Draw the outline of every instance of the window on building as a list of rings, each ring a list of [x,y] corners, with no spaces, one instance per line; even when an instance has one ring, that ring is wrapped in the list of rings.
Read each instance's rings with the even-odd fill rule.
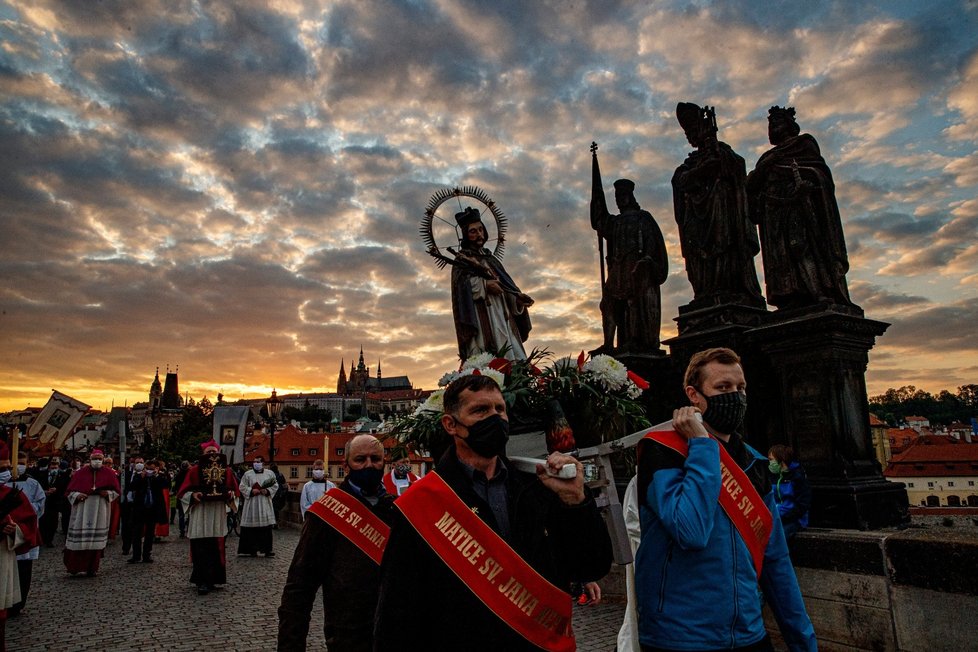
[[[934,486],[934,482],[930,481],[928,481],[927,484],[928,488],[933,488]]]
[[[947,487],[952,487],[954,486],[954,482],[952,481],[948,481],[947,485],[949,486]]]
[[[294,466],[293,466],[291,467],[290,468],[290,478],[294,479],[298,478],[298,467]]]
[[[914,483],[912,482],[908,482],[908,488],[912,488],[914,487]]]
[[[312,478],[312,473],[313,469],[312,466],[307,466],[306,469],[305,477],[308,479]]]
[[[968,482],[968,486],[975,486],[975,482],[973,480],[969,480]]]
[[[318,449],[316,448],[309,448],[308,451],[309,455],[314,456],[318,454]]]
[[[297,448],[292,448],[291,451],[291,455],[294,456],[299,456],[301,453],[301,449]]]
[[[341,467],[339,467],[337,471],[337,477],[340,478],[344,477],[344,469]]]
[[[335,452],[337,456],[342,458],[344,456],[345,452],[344,453],[344,448],[337,448],[336,447]]]

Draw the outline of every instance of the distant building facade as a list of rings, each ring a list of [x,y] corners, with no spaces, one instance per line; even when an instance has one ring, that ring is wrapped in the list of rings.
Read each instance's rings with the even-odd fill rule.
[[[910,506],[935,507],[978,507],[978,444],[965,442],[948,436],[931,434],[919,436],[900,453],[895,455],[886,467],[885,476],[890,480],[906,483]]]

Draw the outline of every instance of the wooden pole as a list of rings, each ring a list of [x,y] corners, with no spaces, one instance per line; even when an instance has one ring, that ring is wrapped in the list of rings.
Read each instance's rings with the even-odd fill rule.
[[[17,469],[17,462],[19,450],[19,438],[20,431],[19,427],[15,425],[12,430],[12,440],[10,448],[11,452],[11,476],[12,480],[16,480],[18,476]]]

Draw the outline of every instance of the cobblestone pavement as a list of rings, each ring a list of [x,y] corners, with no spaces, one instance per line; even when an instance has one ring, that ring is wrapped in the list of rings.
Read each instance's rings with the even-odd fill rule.
[[[40,559],[35,562],[32,587],[24,612],[8,621],[6,635],[9,652],[109,651],[124,650],[188,652],[202,650],[275,650],[277,630],[277,610],[290,561],[299,537],[298,529],[284,528],[274,532],[275,558],[236,558],[237,537],[228,538],[228,585],[222,590],[199,597],[190,582],[189,540],[179,539],[173,527],[170,536],[153,548],[154,564],[127,564],[119,538],[109,544],[97,577],[69,576],[62,563],[63,536],[58,534],[53,548],[42,548]],[[623,611],[622,604],[603,604],[596,606],[575,607],[574,624],[581,652],[612,651]],[[322,640],[322,602],[317,598],[312,615],[308,650],[326,650]]]

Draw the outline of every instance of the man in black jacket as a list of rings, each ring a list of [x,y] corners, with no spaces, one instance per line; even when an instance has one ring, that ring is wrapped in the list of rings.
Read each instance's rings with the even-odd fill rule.
[[[158,475],[158,464],[156,460],[151,460],[145,464],[144,472],[132,479],[131,488],[132,552],[129,563],[152,563],[152,549],[155,537],[156,524],[167,523],[167,511],[163,491],[164,487],[169,487],[169,482],[165,477]]]
[[[536,475],[518,471],[504,455],[508,432],[507,410],[499,387],[490,377],[473,375],[455,380],[445,391],[442,425],[454,442],[437,463],[434,478],[425,477],[411,489],[419,492],[428,480],[443,481],[464,504],[461,511],[471,511],[534,570],[554,586],[569,610],[571,582],[598,580],[608,572],[612,557],[610,539],[591,495],[584,486],[581,464],[570,457],[556,452],[538,466]],[[513,625],[476,596],[474,586],[467,583],[434,552],[430,540],[423,539],[399,502],[412,496],[409,491],[394,505],[402,509],[396,513],[384,555],[374,635],[374,650],[535,650],[539,648],[515,630]],[[501,542],[493,550],[470,546],[456,528],[450,531],[453,546],[459,541],[467,554],[478,557],[483,569]],[[424,637],[405,640],[404,632],[415,631],[418,623],[430,622],[435,613],[436,625],[427,629]],[[572,479],[563,479],[550,474],[573,461],[578,475]],[[515,582],[515,576],[498,584],[500,594]],[[482,533],[478,543],[491,540]]]
[[[318,589],[323,588],[324,632],[329,652],[369,652],[372,648],[372,628],[380,575],[379,565],[342,533],[323,519],[315,502],[307,512],[300,539],[290,567],[279,610],[278,650],[291,652],[305,650],[312,606]],[[373,435],[357,435],[347,446],[345,457],[347,471],[345,481],[337,488],[350,496],[350,504],[363,506],[388,525],[393,517],[393,498],[383,488],[384,448]]]
[[[63,505],[66,504],[65,493],[70,477],[69,473],[61,469],[58,457],[51,457],[46,471],[37,478],[46,494],[45,509],[39,521],[39,527],[42,539],[46,547],[53,547],[53,541]]]

